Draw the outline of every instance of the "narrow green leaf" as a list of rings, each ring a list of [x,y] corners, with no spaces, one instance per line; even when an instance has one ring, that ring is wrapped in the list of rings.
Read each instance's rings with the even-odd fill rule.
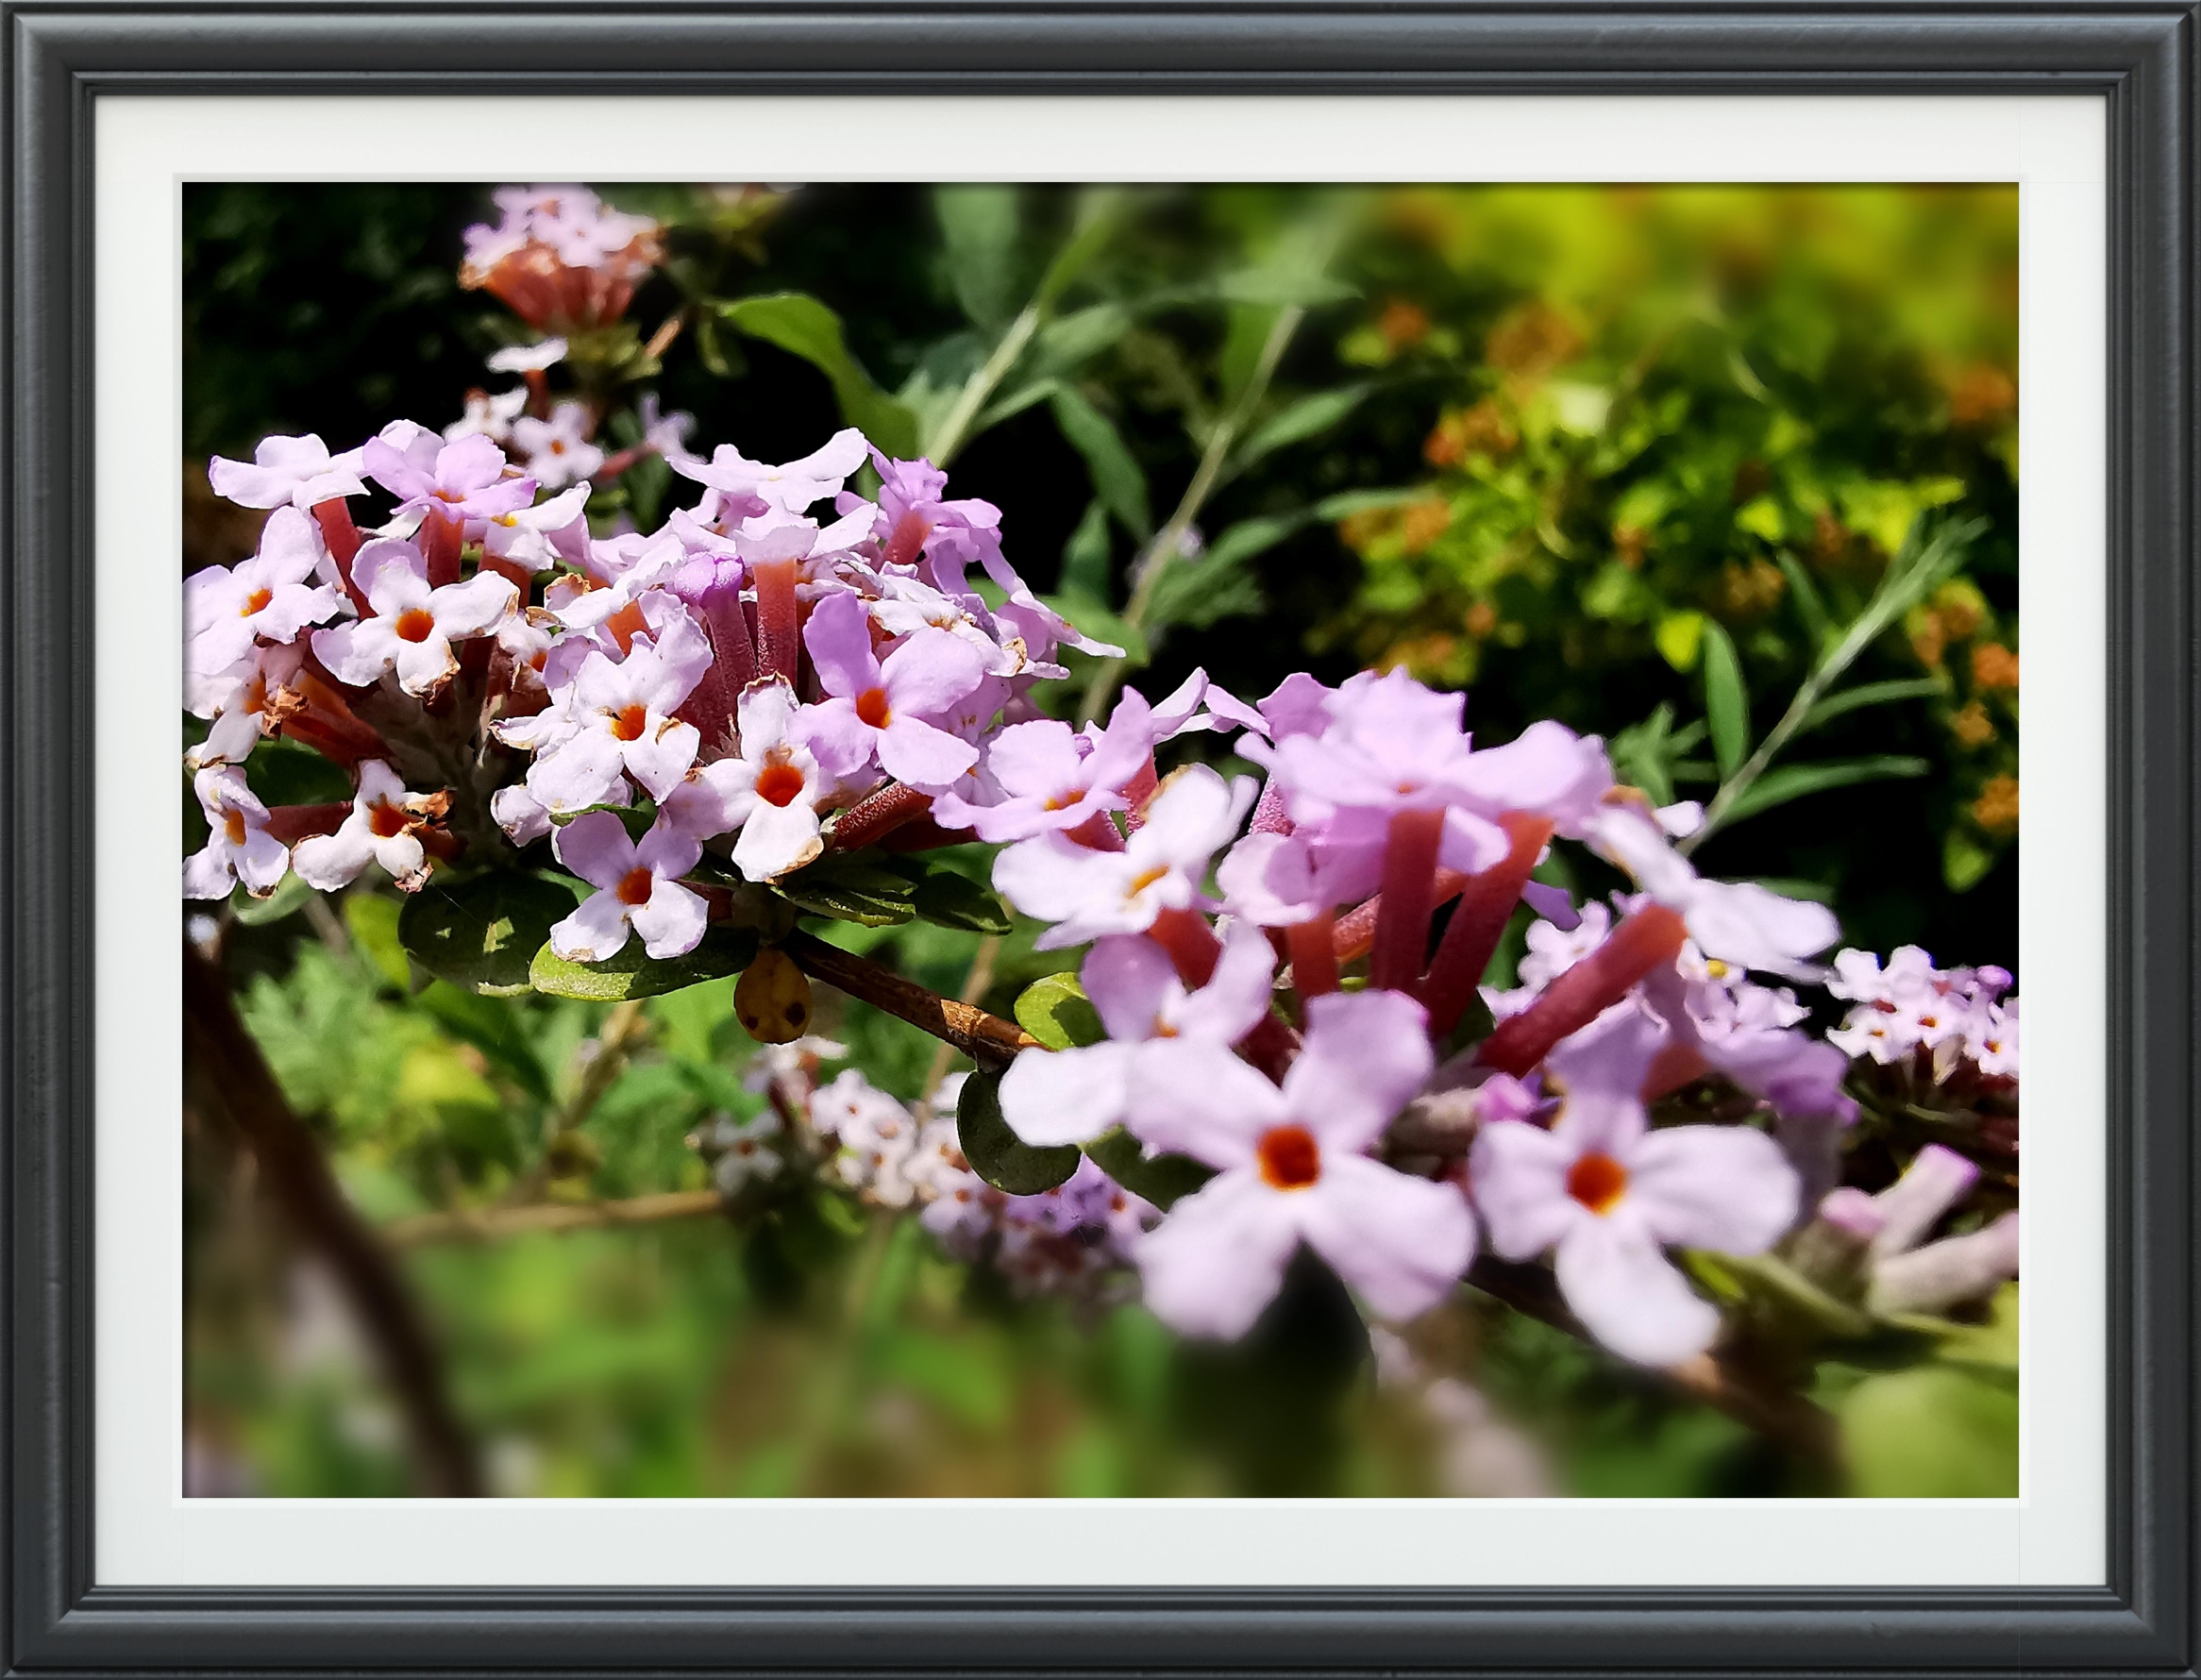
[[[1297,399],[1254,431],[1239,445],[1235,465],[1246,468],[1273,451],[1319,435],[1342,421],[1371,392],[1372,384],[1361,382],[1310,395]]]
[[[835,855],[769,884],[770,890],[799,909],[817,915],[876,927],[910,921],[916,915],[914,882],[897,872],[863,857]]]
[[[1051,1051],[1095,1044],[1106,1036],[1105,1029],[1075,973],[1064,972],[1042,977],[1025,989],[1015,1001],[1014,1014],[1020,1026]]]
[[[1114,423],[1073,388],[1059,385],[1049,398],[1057,423],[1065,436],[1084,459],[1097,496],[1136,538],[1143,542],[1152,536],[1151,505],[1145,474],[1126,447]]]
[[[1130,193],[1119,185],[1096,185],[1083,188],[1078,194],[1072,232],[1050,262],[1034,294],[1033,305],[1043,311],[1050,308],[1112,238],[1132,200]]]
[[[1799,730],[1810,730],[1855,710],[1910,699],[1936,697],[1941,691],[1941,682],[1931,678],[1882,680],[1827,696],[1806,715]]]
[[[898,457],[915,454],[918,436],[916,417],[908,408],[878,388],[848,349],[839,316],[815,298],[801,293],[780,293],[728,301],[718,305],[720,316],[737,329],[810,361],[828,378],[845,419],[864,431],[882,450]]]
[[[1015,257],[1018,227],[1017,188],[1010,185],[981,183],[951,183],[933,187],[933,208],[941,226],[947,272],[960,306],[975,325],[997,328],[1010,312],[1016,281]]]
[[[422,991],[414,1001],[454,1036],[480,1050],[487,1058],[509,1073],[530,1095],[546,1103],[552,1096],[547,1076],[521,1024],[522,1019],[510,1006],[436,979]]]
[[[1815,648],[1823,648],[1834,637],[1835,630],[1831,616],[1817,586],[1793,552],[1784,548],[1777,551],[1776,558],[1789,585],[1790,595]]]
[[[1108,599],[1112,553],[1105,505],[1096,497],[1065,545],[1060,587],[1065,595],[1080,595],[1097,603]]]
[[[530,984],[530,962],[547,939],[551,926],[573,913],[577,903],[570,891],[537,875],[501,869],[453,882],[440,872],[404,903],[396,927],[402,947],[429,972],[462,988],[493,996],[525,992]]]
[[[964,1084],[958,1104],[958,1139],[972,1170],[995,1187],[1012,1195],[1037,1195],[1066,1182],[1076,1170],[1081,1156],[1074,1145],[1037,1149],[1023,1142],[1008,1125],[999,1106],[999,1073],[982,1072],[971,1075]]]
[[[1944,882],[1953,893],[1968,892],[1991,872],[1997,859],[1997,853],[1968,832],[1958,829],[1950,832],[1945,838],[1942,864]]]
[[[1930,767],[1926,760],[1914,757],[1885,755],[1873,757],[1782,767],[1771,770],[1749,787],[1733,804],[1727,816],[1730,824],[1801,797],[1879,780],[1913,778],[1926,774]]]
[[[1166,1153],[1149,1157],[1137,1139],[1119,1128],[1084,1146],[1084,1151],[1118,1184],[1167,1211],[1175,1201],[1193,1192],[1216,1175],[1214,1169],[1188,1156]]]
[[[712,928],[695,949],[678,958],[649,959],[639,938],[630,936],[623,949],[600,964],[580,965],[559,958],[546,942],[535,953],[528,974],[535,990],[550,995],[599,1001],[615,1001],[658,995],[743,971],[754,959],[759,944],[754,931],[719,926]]]
[[[1722,626],[1707,617],[1703,628],[1703,650],[1706,712],[1715,756],[1722,778],[1733,774],[1748,755],[1750,745],[1748,699],[1736,647]]]
[[[1222,277],[1216,285],[1219,295],[1230,302],[1255,306],[1309,308],[1359,296],[1358,288],[1297,265],[1244,269]]]
[[[313,891],[301,878],[293,873],[285,876],[266,898],[252,898],[241,884],[233,892],[231,899],[232,910],[237,921],[245,926],[270,925],[299,911]]]

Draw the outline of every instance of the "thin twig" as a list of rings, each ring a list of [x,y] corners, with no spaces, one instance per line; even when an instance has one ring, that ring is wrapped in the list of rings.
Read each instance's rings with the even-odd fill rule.
[[[924,986],[798,930],[780,948],[807,974],[916,1026],[967,1055],[983,1067],[1001,1067],[1022,1050],[1038,1047],[1039,1042],[1016,1025],[969,1004],[941,997]]]
[[[573,1203],[533,1203],[472,1210],[459,1209],[425,1214],[394,1220],[380,1229],[383,1239],[396,1248],[410,1248],[443,1242],[480,1241],[541,1232],[555,1233],[655,1223],[719,1214],[725,1200],[716,1189],[651,1194],[617,1201]]]
[[[582,1126],[648,1033],[640,1000],[621,1001],[608,1014],[595,1040],[595,1050],[579,1070],[573,1094],[546,1129],[541,1156],[514,1180],[502,1201],[509,1206],[531,1202],[550,1178],[552,1151],[560,1138]]]
[[[440,1356],[405,1281],[385,1246],[344,1195],[313,1138],[292,1108],[238,1014],[225,975],[186,939],[183,947],[186,1068],[197,1108],[225,1115],[245,1141],[299,1240],[327,1263],[372,1346],[395,1394],[428,1491],[440,1497],[477,1497],[482,1492],[473,1444],[447,1399]]]
[[[1000,935],[988,934],[983,936],[975,951],[959,1001],[966,1006],[976,1006],[990,986],[1000,945]],[[942,1042],[936,1050],[921,1088],[919,1100],[929,1107],[948,1075],[955,1050],[949,1043]]]

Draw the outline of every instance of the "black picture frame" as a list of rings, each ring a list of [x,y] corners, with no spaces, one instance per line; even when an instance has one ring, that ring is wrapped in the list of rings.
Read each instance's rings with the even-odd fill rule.
[[[8,109],[7,446],[0,768],[6,1208],[0,1644],[8,1674],[69,1676],[212,1671],[466,1672],[906,1671],[1828,1672],[2193,1674],[2196,1661],[2195,1334],[2195,700],[2194,3],[1972,4],[1413,4],[1318,3],[839,5],[353,4],[335,10],[237,1],[3,4]],[[151,1589],[98,1586],[92,1571],[93,900],[92,430],[92,107],[104,93],[490,93],[518,92],[1265,92],[2089,93],[2102,98],[2109,135],[2109,1008],[2108,1583],[2075,1588],[1610,1589]]]

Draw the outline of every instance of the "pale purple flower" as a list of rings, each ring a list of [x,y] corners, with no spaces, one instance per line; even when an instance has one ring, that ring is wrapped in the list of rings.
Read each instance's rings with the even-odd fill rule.
[[[745,1120],[737,1121],[728,1116],[719,1116],[698,1134],[697,1145],[713,1156],[712,1176],[714,1186],[725,1196],[733,1196],[752,1182],[767,1182],[777,1177],[786,1165],[781,1154],[771,1145],[784,1131],[779,1116],[768,1107]]]
[[[815,501],[838,493],[844,480],[863,463],[868,447],[860,431],[846,428],[811,454],[778,466],[751,461],[730,445],[719,445],[709,462],[682,455],[666,457],[675,470],[737,503],[757,498],[784,512],[800,513]]]
[[[1743,967],[1808,980],[1818,978],[1822,970],[1807,960],[1839,938],[1840,927],[1825,906],[1783,896],[1754,882],[1725,882],[1704,879],[1670,845],[1651,815],[1626,805],[1609,805],[1589,826],[1591,846],[1632,877],[1652,899],[1681,916],[1694,940],[1707,955]]]
[[[485,363],[493,372],[522,373],[542,371],[566,359],[569,342],[563,336],[551,336],[532,344],[508,346],[492,353]]]
[[[1984,1076],[2015,1080],[2019,1075],[2020,1000],[2015,997],[1982,1006],[1967,1037],[1965,1050]]]
[[[804,639],[827,699],[815,709],[814,733],[820,756],[838,774],[852,775],[874,756],[888,775],[916,788],[943,789],[969,770],[978,758],[978,748],[927,720],[949,709],[980,684],[985,674],[983,659],[966,643],[946,632],[929,629],[915,632],[881,661],[873,649],[870,618],[864,600],[848,593],[819,600],[804,628]]]
[[[562,401],[554,406],[546,421],[523,414],[512,424],[512,443],[526,457],[526,470],[544,490],[556,491],[596,473],[605,461],[604,451],[589,439],[590,418],[587,407],[577,401]]]
[[[1055,1051],[1027,1050],[1012,1061],[1000,1084],[1002,1117],[1025,1142],[1037,1146],[1083,1143],[1100,1136],[1124,1119],[1137,1059],[1155,1044],[1190,1041],[1228,1048],[1245,1037],[1269,1011],[1274,956],[1265,937],[1254,928],[1239,924],[1227,933],[1215,971],[1206,986],[1188,991],[1163,948],[1144,936],[1113,935],[1095,942],[1082,967],[1083,985],[1109,1032],[1109,1041]]]
[[[338,680],[356,686],[370,685],[394,667],[404,693],[420,696],[458,670],[460,663],[452,643],[493,633],[512,611],[519,594],[511,580],[486,571],[463,582],[430,588],[426,560],[411,541],[378,539],[363,546],[354,560],[354,574],[375,616],[313,633],[313,653]]]
[[[569,715],[572,730],[538,756],[526,776],[529,792],[554,814],[580,810],[612,799],[625,772],[655,798],[664,798],[680,782],[701,748],[698,730],[673,715],[696,684],[699,672],[693,661],[679,660],[639,639],[626,659],[616,664],[601,652],[589,653],[574,678]]]
[[[549,944],[559,958],[577,963],[604,962],[626,945],[630,930],[641,936],[647,956],[661,960],[684,954],[702,941],[708,910],[703,899],[679,882],[701,857],[699,842],[661,817],[637,845],[615,812],[586,812],[554,832],[552,848],[562,865],[598,890],[550,930]]]
[[[1149,1309],[1184,1334],[1235,1338],[1249,1330],[1279,1288],[1285,1264],[1303,1240],[1383,1318],[1409,1318],[1440,1301],[1472,1258],[1476,1234],[1470,1208],[1456,1187],[1399,1173],[1365,1153],[1429,1075],[1433,1062],[1420,1005],[1396,992],[1325,995],[1309,1001],[1305,1046],[1279,1087],[1219,1045],[1181,1040],[1152,1046],[1139,1059],[1131,1098],[1132,1129],[1158,1147],[1188,1154],[1219,1169],[1218,1177],[1178,1203],[1134,1248]]]
[[[1570,1308],[1603,1344],[1638,1364],[1672,1366],[1705,1349],[1719,1333],[1719,1314],[1662,1254],[1665,1246],[1687,1246],[1737,1254],[1761,1253],[1786,1233],[1795,1217],[1800,1193],[1796,1174],[1771,1137],[1740,1126],[1681,1126],[1651,1131],[1638,1091],[1667,1035],[1657,1022],[1631,1003],[1622,1003],[1562,1044],[1546,1062],[1563,1102],[1549,1131],[1521,1120],[1491,1120],[1478,1132],[1470,1158],[1473,1192],[1496,1252],[1516,1262],[1553,1251],[1557,1283]]]
[[[1079,732],[1058,720],[1041,719],[1012,725],[996,733],[986,748],[984,766],[997,797],[982,805],[949,794],[935,801],[936,818],[949,828],[971,828],[982,840],[997,843],[1025,839],[1044,832],[1074,831],[1099,815],[1127,808],[1125,788],[1149,764],[1152,744],[1145,702],[1132,690],[1125,691],[1106,729]]]
[[[234,664],[211,675],[186,676],[186,704],[194,715],[213,720],[205,740],[186,754],[185,764],[194,771],[212,764],[243,762],[267,731],[269,700],[296,676],[305,657],[306,647],[294,643],[281,646],[260,646]]]
[[[485,554],[538,573],[562,562],[578,566],[587,558],[589,539],[585,512],[592,487],[584,481],[536,506],[518,509],[487,519],[482,529]]]
[[[739,830],[731,859],[747,881],[772,881],[815,860],[823,850],[817,806],[836,790],[833,781],[823,772],[810,746],[803,720],[806,712],[783,680],[753,684],[738,699],[739,753],[703,766],[666,800],[667,814],[706,836]]]
[[[301,839],[293,850],[293,867],[309,885],[323,891],[334,891],[357,878],[370,863],[378,863],[401,888],[412,891],[424,882],[429,869],[425,850],[416,832],[428,816],[427,797],[411,793],[386,762],[376,760],[361,763],[352,810],[335,833]]]
[[[487,437],[477,434],[447,443],[425,430],[403,446],[392,442],[387,429],[363,446],[361,459],[367,473],[398,499],[397,512],[431,512],[447,520],[484,519],[530,505],[537,486],[532,478],[506,478],[504,452]]]
[[[325,622],[345,609],[342,595],[328,584],[307,582],[323,564],[326,551],[311,518],[290,506],[278,506],[264,525],[256,555],[230,567],[210,567],[193,574],[183,582],[187,672],[202,676],[224,670],[247,656],[260,637],[277,644],[293,642],[307,626]]]
[[[215,456],[209,465],[210,481],[217,494],[244,507],[270,509],[289,505],[305,513],[319,503],[365,493],[359,479],[360,452],[332,457],[319,436],[311,433],[294,437],[272,436],[260,441],[251,464]]]
[[[251,897],[266,898],[281,881],[291,865],[289,848],[265,832],[269,812],[248,787],[243,770],[229,766],[212,766],[197,771],[193,786],[211,832],[205,847],[183,863],[182,890],[186,899],[212,899],[227,898],[234,883],[242,880]]]
[[[445,428],[442,435],[446,442],[455,442],[469,435],[481,435],[501,445],[510,441],[512,420],[526,409],[529,394],[524,385],[497,395],[477,390],[469,393],[462,418]]]
[[[1129,837],[1122,850],[1094,850],[1051,832],[1010,846],[996,858],[992,882],[1018,910],[1053,925],[1035,941],[1038,949],[1056,949],[1109,934],[1143,932],[1164,910],[1185,910],[1203,901],[1201,886],[1214,852],[1235,834],[1255,792],[1250,777],[1228,783],[1207,765],[1193,764],[1173,773],[1148,802],[1144,825]]]

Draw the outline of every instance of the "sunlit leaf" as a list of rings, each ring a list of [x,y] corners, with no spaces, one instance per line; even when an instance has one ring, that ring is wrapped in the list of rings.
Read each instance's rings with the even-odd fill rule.
[[[574,912],[576,901],[571,892],[539,876],[511,869],[488,872],[454,882],[440,872],[406,901],[398,918],[398,934],[405,950],[432,974],[466,989],[490,995],[514,994],[529,989],[530,962],[546,942],[551,925]]]
[[[1729,776],[1742,764],[1750,749],[1748,697],[1737,651],[1725,630],[1714,620],[1704,620],[1703,649],[1706,713],[1715,757],[1722,777]]]
[[[1134,536],[1144,541],[1153,533],[1146,475],[1127,449],[1114,423],[1073,388],[1058,385],[1049,399],[1059,428],[1085,462],[1097,496]]]
[[[681,956],[666,959],[648,958],[639,937],[631,936],[621,950],[599,964],[580,965],[559,958],[546,943],[535,952],[529,973],[534,989],[550,995],[601,1001],[614,1001],[657,995],[746,970],[755,956],[759,943],[753,930],[713,927],[695,949]]]
[[[1030,984],[1016,999],[1013,1012],[1023,1029],[1051,1051],[1098,1043],[1106,1036],[1105,1029],[1075,973],[1065,972],[1045,976]]]
[[[916,418],[908,408],[878,388],[848,348],[840,318],[827,306],[806,294],[783,293],[726,301],[717,306],[722,318],[737,329],[810,361],[828,378],[844,417],[882,450],[897,457],[915,454],[917,441]]]

